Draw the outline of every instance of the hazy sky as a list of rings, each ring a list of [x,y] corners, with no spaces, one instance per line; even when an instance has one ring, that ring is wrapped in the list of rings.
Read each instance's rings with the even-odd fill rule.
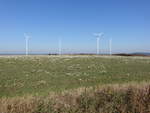
[[[101,45],[101,49],[104,53],[108,51],[108,44],[109,38],[112,38],[113,46],[113,52],[135,52],[139,51],[146,52],[150,52],[150,0],[0,0],[0,52],[11,51],[25,51],[25,43],[24,32],[31,36],[30,43],[30,51],[49,51],[53,52],[57,51],[59,38],[61,38],[63,51],[68,52],[96,52],[96,39],[93,35],[93,33],[98,32],[104,32],[104,37],[100,41]]]

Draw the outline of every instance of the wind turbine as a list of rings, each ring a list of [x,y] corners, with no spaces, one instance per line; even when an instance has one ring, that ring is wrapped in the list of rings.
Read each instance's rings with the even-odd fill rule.
[[[112,38],[110,38],[109,41],[109,53],[111,57],[112,54]]]
[[[59,39],[59,55],[63,54],[62,53],[62,42],[60,37]]]
[[[29,49],[29,41],[30,37],[26,34],[24,32],[24,36],[26,41],[26,54],[25,52],[26,56],[27,56],[29,52],[28,53]]]
[[[102,33],[94,33],[94,35],[97,39],[97,56],[100,52],[100,37],[101,39],[104,34]]]

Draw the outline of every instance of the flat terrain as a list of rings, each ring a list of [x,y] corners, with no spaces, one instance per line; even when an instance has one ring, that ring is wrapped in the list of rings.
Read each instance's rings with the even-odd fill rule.
[[[107,56],[60,56],[62,57],[56,56],[27,56],[29,57],[21,56],[1,56],[0,59],[0,97],[9,97],[29,95],[38,95],[45,96],[49,94],[49,92],[58,92],[70,89],[73,89],[85,86],[86,87],[99,85],[112,84],[121,84],[133,82],[136,83],[142,82],[146,82],[150,83],[150,58],[146,57],[125,57],[111,56],[113,57]]]

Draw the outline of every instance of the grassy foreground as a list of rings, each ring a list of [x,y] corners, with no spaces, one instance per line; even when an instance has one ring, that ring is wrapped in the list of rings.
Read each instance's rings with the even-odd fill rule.
[[[112,84],[120,84],[132,82],[137,82],[135,83],[144,82],[150,82],[150,58],[138,57],[113,57],[105,56],[101,57],[93,56],[61,56],[63,57],[55,56],[31,56],[27,57],[23,56],[10,56],[6,57],[0,57],[0,97],[8,97],[21,96],[28,95],[43,96],[49,95],[49,92],[58,92],[70,89],[75,89],[81,87],[86,87],[99,85]]]
[[[86,88],[82,88],[71,91],[60,93],[53,93],[46,97],[34,96],[21,97],[5,98],[1,98],[0,101],[0,113],[150,113],[150,84],[126,84],[124,85],[114,85],[101,87]]]
[[[0,57],[0,113],[150,113],[150,58],[142,57],[119,57],[111,56],[113,57],[105,56],[60,56],[27,56],[29,57],[21,56],[7,56],[3,57]]]

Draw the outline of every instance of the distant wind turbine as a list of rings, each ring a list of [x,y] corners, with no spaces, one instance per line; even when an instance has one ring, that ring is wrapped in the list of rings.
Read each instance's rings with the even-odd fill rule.
[[[62,53],[62,41],[60,37],[59,39],[59,55],[63,54]]]
[[[30,53],[28,52],[29,50],[29,41],[30,37],[26,34],[24,32],[24,36],[26,41],[26,54],[25,52],[26,56]]]
[[[94,33],[94,35],[97,39],[97,55],[100,54],[100,37],[101,39],[104,34],[102,33]]]
[[[109,54],[112,55],[112,38],[110,38],[109,41]]]

